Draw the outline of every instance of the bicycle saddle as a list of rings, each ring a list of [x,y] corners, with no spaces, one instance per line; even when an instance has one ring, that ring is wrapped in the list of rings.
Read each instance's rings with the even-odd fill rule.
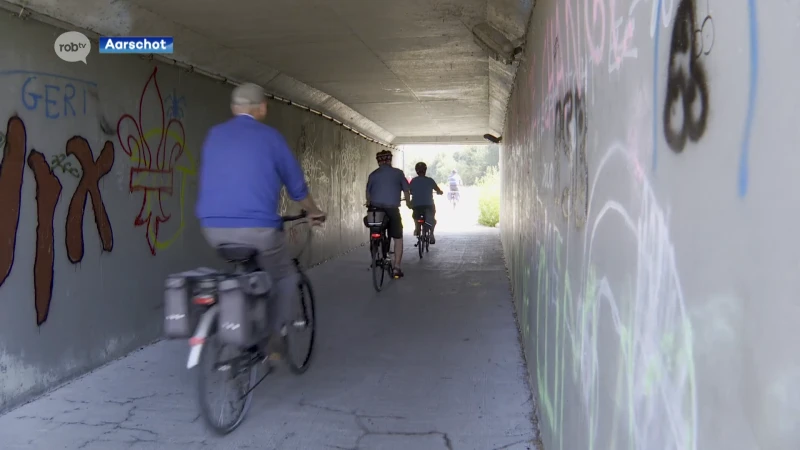
[[[258,253],[258,249],[254,247],[240,244],[223,244],[217,247],[217,252],[221,257],[229,262],[236,263],[241,263],[246,262],[254,258]]]

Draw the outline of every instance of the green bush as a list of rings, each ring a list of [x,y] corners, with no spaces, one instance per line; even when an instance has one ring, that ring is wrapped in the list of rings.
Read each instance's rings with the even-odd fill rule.
[[[500,177],[497,167],[490,167],[487,171],[486,175],[480,178],[478,182],[479,196],[478,194],[479,212],[478,221],[480,225],[491,227],[495,227],[500,220]]]

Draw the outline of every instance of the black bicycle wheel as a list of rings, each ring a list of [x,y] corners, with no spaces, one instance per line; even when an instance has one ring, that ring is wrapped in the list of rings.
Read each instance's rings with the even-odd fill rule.
[[[424,245],[424,229],[422,229],[418,238],[418,244],[417,242],[418,251],[420,259],[424,258],[423,257]]]
[[[429,252],[430,237],[430,233],[429,232],[426,234],[425,245],[425,251],[428,252]]]
[[[300,307],[296,318],[290,325],[286,338],[288,353],[287,358],[290,370],[296,374],[301,374],[307,371],[312,358],[315,335],[315,305],[313,289],[309,280],[305,273],[299,272],[300,280],[298,285],[300,298]],[[305,334],[307,342],[305,345],[302,344],[301,333]],[[299,350],[298,357],[297,361],[293,356],[294,350]]]
[[[384,275],[385,275],[381,250],[381,242],[378,240],[373,240],[371,244],[372,248],[372,277],[374,289],[378,292],[381,291],[384,280]]]
[[[232,346],[227,346],[219,341],[218,335],[214,334],[208,338],[201,352],[198,374],[198,395],[201,412],[205,422],[214,432],[220,435],[225,435],[236,429],[243,420],[250,407],[254,388],[257,382],[257,371],[254,366],[250,364],[250,358],[243,354],[241,350]],[[213,383],[210,378],[212,374],[220,374],[226,384],[231,383],[235,388],[232,393],[232,399],[227,399],[220,402],[221,406],[235,405],[230,418],[226,420],[223,411],[216,413],[212,411],[209,395],[209,389]],[[232,350],[228,356],[223,356],[225,348]]]
[[[394,253],[390,251],[391,249],[391,239],[387,237],[385,239],[385,247],[384,245],[385,252],[383,256],[385,272],[389,274],[389,279],[392,280],[396,278],[394,273],[393,258]]]

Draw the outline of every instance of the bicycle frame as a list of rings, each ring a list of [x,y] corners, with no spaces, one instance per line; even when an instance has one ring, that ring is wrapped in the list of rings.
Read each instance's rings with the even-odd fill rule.
[[[187,365],[187,369],[191,369],[197,366],[199,362],[202,350],[208,337],[215,332],[214,326],[216,325],[219,312],[219,307],[216,303],[216,299],[212,298],[210,302],[210,306],[201,316],[193,336],[189,339],[190,349]],[[296,257],[292,259],[295,266],[299,271],[300,268],[299,257],[303,254],[309,243],[312,229],[309,225],[309,231],[306,243]],[[240,274],[245,272],[251,268],[241,264],[237,264],[232,274]],[[304,219],[306,215],[302,214],[298,216],[291,216],[284,218],[297,220]],[[206,303],[199,303],[197,297],[193,303],[200,304]],[[310,222],[305,220],[296,225]]]
[[[432,225],[427,221],[427,217],[425,215],[421,215],[416,221],[419,227],[419,230],[417,238],[417,242],[415,245],[419,251],[420,258],[422,258],[423,251],[427,251],[427,246],[429,242]]]
[[[386,259],[391,248],[391,241],[388,235],[388,229],[384,229],[381,233],[370,233],[370,246],[374,245],[376,241],[381,245],[380,252],[382,259]]]
[[[219,311],[219,305],[213,305],[202,315],[194,335],[189,341],[191,347],[187,364],[187,369],[191,369],[198,364],[202,350],[206,340],[211,333],[212,327],[216,322]]]

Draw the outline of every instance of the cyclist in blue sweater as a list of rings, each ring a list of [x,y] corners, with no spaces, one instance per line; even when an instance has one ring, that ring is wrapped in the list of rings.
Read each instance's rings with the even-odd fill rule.
[[[271,337],[268,348],[274,358],[280,358],[286,351],[282,337],[286,335],[291,305],[298,303],[297,274],[286,245],[283,224],[279,211],[281,189],[285,184],[289,198],[299,203],[317,225],[325,218],[325,213],[318,208],[309,191],[302,169],[280,132],[261,122],[267,115],[266,97],[262,88],[253,84],[245,84],[235,88],[232,94],[231,107],[234,117],[211,128],[205,139],[202,150],[196,211],[204,235],[209,244],[216,247],[222,244],[250,245],[261,251],[258,260],[260,267],[269,273],[276,287],[276,296],[269,306]]]

